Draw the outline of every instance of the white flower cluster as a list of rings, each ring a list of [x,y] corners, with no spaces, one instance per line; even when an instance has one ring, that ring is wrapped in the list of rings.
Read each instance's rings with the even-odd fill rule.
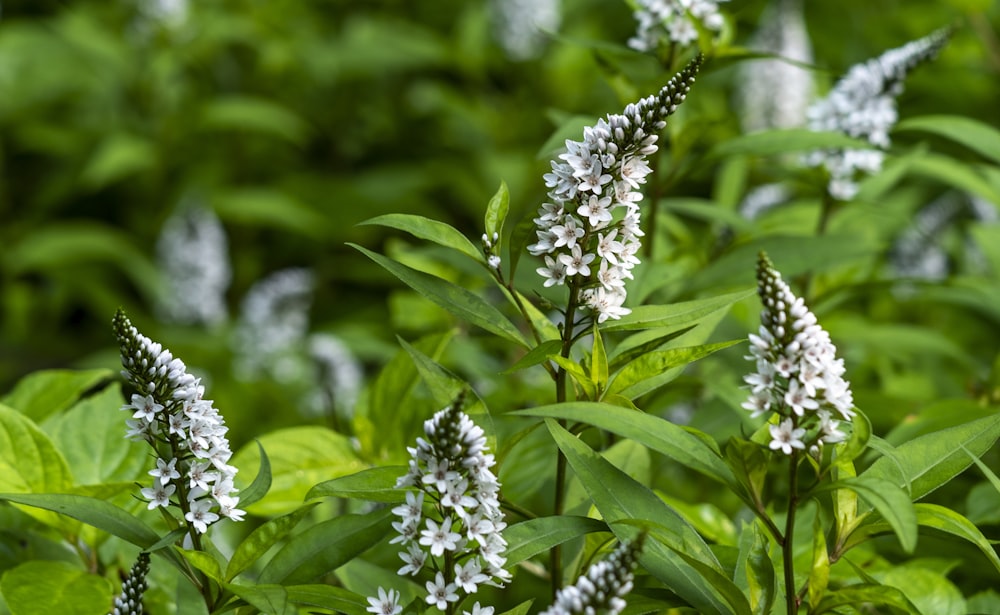
[[[148,588],[146,580],[150,562],[149,554],[141,551],[136,561],[122,585],[121,593],[115,597],[113,609],[109,615],[142,615],[146,612],[143,605],[143,596]]]
[[[813,64],[812,46],[802,11],[802,0],[771,0],[760,19],[761,26],[752,36],[748,46],[755,51],[770,53],[780,57],[745,62],[741,70],[738,90],[741,122],[744,132],[773,129],[802,127],[805,123],[807,107],[812,99],[814,88],[812,71],[802,65]]]
[[[240,319],[234,333],[235,369],[240,377],[251,379],[267,371],[278,381],[287,381],[295,378],[302,369],[300,363],[301,345],[309,329],[309,310],[315,283],[313,273],[306,269],[291,268],[275,272],[252,286],[243,300]]]
[[[153,487],[141,489],[142,496],[149,500],[148,509],[179,505],[191,527],[201,533],[222,516],[240,522],[245,512],[236,508],[239,500],[232,482],[238,470],[227,463],[233,455],[226,435],[228,428],[212,401],[203,399],[204,389],[199,380],[187,372],[185,364],[160,345],[137,331],[120,308],[113,319],[114,330],[120,346],[123,375],[138,392],[131,397],[131,403],[121,408],[132,413],[132,418],[127,420],[127,437],[148,442],[157,453],[156,468],[148,473],[154,477]],[[183,500],[175,504],[170,498],[176,493]]]
[[[718,3],[728,0],[636,0],[637,8],[633,14],[638,23],[636,34],[626,42],[630,48],[644,52],[652,51],[658,48],[664,32],[670,42],[687,47],[698,39],[698,31],[695,21],[707,30],[719,32],[724,24],[724,19],[718,8]]]
[[[852,67],[825,98],[812,105],[807,113],[809,128],[815,131],[837,131],[852,137],[867,140],[874,149],[837,149],[816,151],[805,157],[808,166],[824,166],[830,174],[828,189],[831,196],[845,201],[857,195],[858,186],[854,179],[857,171],[872,173],[880,171],[884,157],[883,149],[890,145],[888,133],[897,120],[896,98],[903,90],[903,81],[910,70],[934,57],[948,40],[951,31],[943,28],[927,36],[886,52],[878,57]]]
[[[546,287],[570,282],[574,288],[582,289],[580,297],[601,322],[631,313],[623,305],[626,298],[625,281],[633,277],[631,271],[640,261],[637,255],[641,245],[639,202],[643,196],[638,190],[651,170],[645,158],[657,151],[657,134],[665,125],[665,120],[685,98],[701,63],[700,55],[657,93],[627,106],[621,115],[609,115],[594,126],[585,128],[583,142],[566,140],[566,151],[551,162],[552,172],[544,175],[550,201],[542,205],[535,221],[537,242],[527,247],[531,255],[544,256],[545,266],[537,269]]]
[[[510,59],[517,61],[531,60],[541,54],[550,32],[558,31],[562,18],[559,0],[494,0],[491,4],[495,35]]]
[[[627,606],[624,597],[632,588],[635,569],[642,542],[642,537],[633,542],[620,544],[607,558],[592,565],[585,574],[578,579],[575,585],[565,587],[558,591],[553,605],[539,615],[617,615]]]
[[[840,442],[846,437],[839,427],[840,420],[832,418],[834,410],[842,420],[850,421],[855,414],[851,389],[843,377],[845,370],[843,360],[836,357],[836,349],[826,331],[818,324],[815,316],[805,305],[802,299],[795,296],[765,254],[761,253],[757,269],[758,293],[763,305],[759,335],[750,334],[750,356],[745,358],[756,363],[757,371],[744,377],[751,390],[751,396],[741,406],[752,412],[754,417],[769,412],[778,413],[781,423],[770,427],[772,439],[769,447],[790,456],[794,449],[804,449],[807,445]]]
[[[228,259],[226,233],[219,219],[208,209],[188,206],[175,213],[165,222],[157,243],[158,263],[165,280],[166,286],[160,310],[165,321],[185,324],[214,324],[227,320],[225,295],[231,280],[231,271]]]
[[[407,448],[411,455],[408,473],[397,480],[397,487],[417,487],[417,492],[407,492],[405,503],[392,510],[400,519],[392,524],[398,535],[390,543],[401,543],[407,549],[399,554],[405,564],[397,574],[414,576],[428,564],[434,574],[433,580],[427,582],[427,603],[444,610],[459,598],[458,592],[473,593],[484,583],[500,587],[510,579],[510,573],[505,569],[507,544],[501,533],[506,526],[498,498],[500,484],[490,468],[495,465],[494,456],[488,453],[484,431],[460,410],[463,400],[462,396],[454,403],[439,411],[423,425],[427,440],[418,438],[416,447]],[[425,497],[432,505],[432,513],[425,515]]]

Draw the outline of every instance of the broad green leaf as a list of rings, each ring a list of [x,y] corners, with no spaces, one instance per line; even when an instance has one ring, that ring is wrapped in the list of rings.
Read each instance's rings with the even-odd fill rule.
[[[549,355],[559,354],[563,343],[561,340],[554,339],[543,342],[533,348],[519,359],[510,367],[500,373],[507,374],[549,361]]]
[[[660,328],[650,331],[644,331],[630,336],[618,344],[611,356],[609,368],[610,372],[617,372],[622,366],[635,359],[650,352],[656,351],[669,342],[695,329],[699,325],[688,325],[661,335],[654,335],[649,339],[651,332],[665,329],[669,331],[670,327]]]
[[[894,128],[894,132],[903,131],[917,131],[935,134],[946,138],[963,145],[989,159],[1000,164],[1000,132],[995,127],[971,118],[951,115],[931,115],[909,118],[898,123]]]
[[[285,587],[289,601],[299,605],[309,607],[322,608],[349,615],[368,615],[366,610],[369,605],[365,597],[342,588],[329,585],[294,585]]]
[[[67,491],[73,484],[71,472],[66,460],[53,443],[33,422],[13,409],[0,405],[0,492],[35,494],[58,493]],[[58,519],[50,514],[28,508],[25,512],[48,524],[59,524]]]
[[[918,612],[927,615],[967,615],[966,604],[961,592],[943,574],[915,565],[905,565],[892,568],[881,575],[880,580],[883,585],[894,587],[904,594],[916,608]]]
[[[241,598],[254,608],[260,613],[267,615],[298,615],[299,611],[293,604],[288,591],[284,586],[275,584],[264,584],[256,583],[251,586],[239,584],[227,584],[226,588]]]
[[[157,150],[152,140],[124,132],[116,132],[105,137],[89,160],[80,177],[81,182],[91,190],[100,189],[134,174],[154,168],[158,161]]]
[[[530,609],[535,599],[531,599],[521,603],[513,608],[500,614],[501,615],[527,615],[530,611]]]
[[[272,519],[256,528],[238,545],[229,561],[225,573],[225,580],[230,581],[251,566],[259,559],[272,547],[287,536],[314,507],[315,503],[305,505],[290,514]]]
[[[885,479],[904,488],[909,484],[911,500],[916,501],[947,482],[971,465],[972,461],[963,447],[974,456],[980,456],[992,447],[1000,435],[1000,415],[994,415],[919,437],[896,448],[893,460],[882,456],[858,477]]]
[[[240,470],[237,480],[245,475],[253,475],[261,466],[260,448],[266,449],[271,469],[271,488],[261,500],[247,507],[254,513],[262,515],[280,514],[297,509],[312,486],[319,482],[340,476],[354,473],[363,468],[364,464],[358,457],[349,438],[324,427],[316,426],[303,426],[283,429],[262,435],[255,443],[245,445],[232,457],[231,464]]]
[[[819,149],[843,148],[854,149],[871,149],[871,145],[865,141],[851,138],[839,132],[822,132],[805,129],[782,129],[756,132],[723,141],[713,147],[705,157],[712,159],[737,155],[751,155],[756,156],[777,155]]]
[[[367,550],[386,537],[391,529],[392,509],[384,508],[363,515],[347,514],[315,525],[289,539],[262,570],[259,579],[262,583],[298,583],[310,581],[333,570]]]
[[[566,456],[577,477],[587,490],[604,519],[621,539],[630,539],[636,533],[614,523],[620,521],[628,521],[633,524],[647,523],[658,527],[657,541],[647,541],[640,559],[644,568],[693,606],[705,614],[750,614],[749,606],[744,599],[742,604],[729,604],[726,595],[705,578],[705,571],[710,570],[721,575],[721,566],[700,536],[650,490],[616,468],[549,418],[546,423],[559,448]],[[692,566],[691,561],[700,562],[699,566]],[[721,582],[717,577],[713,577],[713,582]]]
[[[910,173],[934,179],[958,189],[972,193],[996,204],[1000,204],[1000,192],[978,172],[975,166],[946,156],[929,153],[909,160],[908,169]]]
[[[841,588],[835,591],[827,592],[822,601],[814,607],[814,613],[819,614],[832,611],[843,606],[854,606],[864,603],[889,606],[901,609],[912,615],[922,615],[919,611],[901,591],[894,587],[865,583]]]
[[[380,216],[359,223],[359,225],[378,225],[393,228],[407,232],[414,236],[458,251],[481,263],[485,263],[482,253],[468,238],[455,228],[445,223],[417,215],[393,213]]]
[[[103,483],[122,482],[130,483],[144,477],[152,464],[148,454],[149,450],[147,443],[125,439],[126,421],[130,414],[121,412],[122,394],[120,385],[116,383],[102,391],[77,403],[67,412],[53,418],[46,426],[54,444],[64,455],[77,485],[94,485]]]
[[[348,243],[367,256],[419,293],[454,315],[514,343],[526,347],[530,347],[515,326],[493,306],[480,297],[461,287],[437,277],[421,272],[357,245]]]
[[[608,393],[618,393],[635,400],[638,391],[632,387],[645,381],[658,376],[670,369],[684,366],[725,348],[744,342],[744,340],[733,340],[724,342],[689,347],[675,348],[659,351],[652,351],[633,360],[624,366],[615,375],[608,388]],[[642,393],[649,392],[643,389]]]
[[[551,516],[532,519],[509,526],[502,533],[508,544],[506,554],[508,568],[547,550],[554,546],[592,532],[610,532],[608,526],[603,522],[592,518],[576,516]]]
[[[940,505],[925,503],[918,503],[914,505],[917,517],[917,522],[920,526],[938,530],[967,541],[978,547],[1000,574],[1000,559],[991,543],[973,523],[957,512]]]
[[[272,482],[272,477],[270,461],[268,456],[262,444],[257,440],[258,454],[260,462],[258,472],[252,483],[247,487],[240,491],[240,505],[245,508],[263,499],[270,489]]]
[[[729,516],[714,504],[706,502],[691,504],[656,490],[657,495],[702,535],[709,541],[716,545],[735,546],[737,539],[735,526]]]
[[[844,488],[852,490],[875,509],[887,522],[896,534],[904,551],[911,554],[917,542],[917,517],[910,499],[901,487],[889,480],[869,476],[865,473],[858,477],[843,479],[822,487],[819,492]]]
[[[58,613],[62,615],[106,615],[114,589],[109,581],[102,577],[88,573],[80,567],[62,561],[30,561],[5,571],[0,582],[0,591],[12,615],[37,615],[41,613]]]
[[[505,182],[501,181],[498,190],[490,200],[487,206],[484,222],[485,233],[491,242],[493,242],[493,237],[495,233],[501,238],[503,234],[503,227],[509,211],[509,191]],[[493,247],[496,248],[496,242]]]
[[[918,413],[914,413],[906,416],[905,420],[898,422],[885,436],[885,440],[897,446],[915,439],[923,435],[934,433],[969,422],[970,420],[985,418],[995,414],[995,409],[984,405],[974,399],[968,398],[957,398],[933,402],[921,407]],[[921,353],[913,353],[909,356],[921,356]]]
[[[607,322],[600,328],[604,331],[635,330],[664,327],[679,327],[695,323],[707,316],[718,311],[727,309],[735,303],[756,294],[755,288],[723,295],[667,305],[647,305],[634,307],[632,312],[618,320]]]
[[[200,126],[201,130],[254,132],[283,139],[295,145],[301,145],[309,134],[309,126],[290,109],[280,105],[272,100],[241,95],[228,96],[211,98],[202,107],[200,117]]]
[[[749,599],[750,607],[755,615],[766,615],[770,613],[776,594],[776,577],[773,565],[769,556],[769,541],[756,523],[747,523],[741,532],[739,543],[739,552],[734,577],[735,582],[742,588]]]
[[[563,419],[583,422],[633,440],[686,466],[724,484],[732,484],[733,477],[717,450],[688,430],[663,419],[639,412],[601,402],[569,402],[559,404],[543,406],[517,411],[509,414]]]
[[[361,499],[386,503],[395,503],[403,501],[405,497],[405,490],[396,488],[396,481],[407,473],[408,469],[404,466],[382,466],[363,470],[357,473],[326,481],[314,486],[306,495],[307,500],[322,497],[337,497]]]
[[[17,382],[12,390],[0,400],[0,402],[16,410],[37,423],[41,423],[48,416],[62,412],[73,405],[82,395],[114,377],[114,371],[103,369],[78,371],[74,370],[44,370],[31,373]]]

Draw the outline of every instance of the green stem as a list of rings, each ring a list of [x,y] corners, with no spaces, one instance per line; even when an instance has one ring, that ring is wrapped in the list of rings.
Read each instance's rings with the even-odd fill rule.
[[[799,460],[798,451],[793,450],[790,460],[789,479],[789,498],[782,550],[787,611],[787,615],[798,615],[799,601],[795,587],[793,553],[794,549],[794,532],[796,511],[798,499],[797,482],[798,464]]]

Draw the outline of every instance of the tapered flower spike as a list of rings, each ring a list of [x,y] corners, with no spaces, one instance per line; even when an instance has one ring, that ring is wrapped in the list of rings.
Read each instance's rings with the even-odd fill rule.
[[[620,544],[608,557],[592,565],[584,575],[580,577],[574,585],[565,587],[558,591],[553,605],[540,615],[616,615],[626,607],[625,596],[632,590],[635,569],[645,536],[641,535],[634,541]]]
[[[627,106],[621,114],[608,115],[594,126],[585,128],[583,141],[566,141],[566,150],[551,162],[552,171],[544,176],[550,201],[541,206],[535,221],[537,242],[527,247],[531,254],[544,257],[545,266],[537,269],[546,286],[573,284],[582,291],[580,297],[599,323],[631,313],[623,304],[626,298],[625,280],[633,278],[632,270],[640,261],[637,255],[641,246],[640,212],[638,202],[643,198],[639,189],[651,172],[646,158],[657,151],[658,133],[685,98],[701,65],[702,57],[698,56],[657,93]]]
[[[852,67],[825,98],[813,105],[807,112],[810,129],[818,131],[834,131],[868,141],[873,149],[837,149],[816,151],[806,157],[806,165],[825,167],[831,176],[827,191],[835,198],[845,200],[853,198],[859,189],[854,177],[858,171],[872,173],[880,171],[884,157],[883,149],[890,145],[889,132],[898,119],[895,99],[903,90],[903,80],[913,68],[935,57],[951,36],[951,28],[942,28],[929,35],[888,51],[877,57]]]
[[[855,415],[850,385],[843,377],[845,370],[843,360],[836,357],[836,347],[802,299],[795,296],[766,255],[760,253],[757,269],[758,291],[763,307],[759,332],[750,336],[750,354],[747,359],[756,362],[756,372],[743,377],[752,392],[743,406],[755,416],[770,413],[778,415],[779,425],[770,426],[772,440],[770,447],[787,455],[815,444],[831,444],[842,441],[846,435],[838,429],[840,421],[850,421]]]
[[[129,574],[123,583],[121,593],[115,598],[114,607],[109,615],[144,615],[143,596],[148,587],[145,578],[149,570],[149,554],[141,551],[136,562],[132,567]]]

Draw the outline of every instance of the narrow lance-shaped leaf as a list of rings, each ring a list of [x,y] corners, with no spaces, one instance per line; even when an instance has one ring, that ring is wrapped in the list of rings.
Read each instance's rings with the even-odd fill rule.
[[[509,211],[509,193],[508,188],[505,182],[502,181],[498,190],[490,200],[486,210],[484,222],[485,233],[490,241],[493,242],[495,233],[498,237],[502,236],[503,227]]]
[[[570,516],[550,516],[531,519],[510,526],[502,533],[508,544],[506,554],[508,568],[558,545],[589,533],[611,531],[603,521],[586,517]]]
[[[316,485],[307,493],[306,500],[328,496],[358,499],[363,499],[376,502],[391,503],[403,502],[406,491],[395,487],[397,479],[407,473],[407,466],[381,466],[364,470],[357,473],[329,480]]]
[[[524,347],[530,347],[517,328],[499,311],[480,297],[457,285],[426,273],[418,271],[382,255],[371,251],[355,244],[348,244],[357,249],[422,295],[459,318]]]
[[[469,239],[455,228],[445,223],[417,215],[393,213],[375,217],[360,223],[360,225],[378,225],[393,228],[407,232],[416,237],[430,241],[439,245],[453,249],[481,263],[485,262],[481,253]]]

